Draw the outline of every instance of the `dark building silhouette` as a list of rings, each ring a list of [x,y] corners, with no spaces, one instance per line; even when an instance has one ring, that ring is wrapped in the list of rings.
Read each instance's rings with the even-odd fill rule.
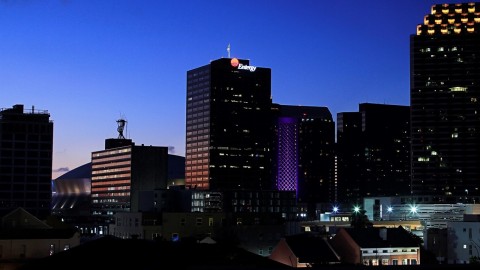
[[[51,185],[52,175],[53,124],[50,120],[50,114],[45,110],[37,110],[33,107],[29,110],[24,110],[24,106],[18,104],[10,108],[0,110],[0,217],[19,207],[21,207],[38,218],[43,219],[50,215],[50,208],[52,193]]]
[[[426,15],[422,24],[418,24],[416,34],[411,35],[410,43],[411,71],[411,90],[410,94],[411,108],[412,158],[412,194],[417,195],[437,195],[436,201],[458,202],[460,197],[464,201],[466,196],[479,196],[480,170],[480,41],[479,19],[480,3],[465,3],[463,4],[438,4],[432,6],[431,13]]]
[[[298,203],[305,205],[309,216],[315,218],[318,203],[332,203],[335,198],[335,188],[334,167],[335,125],[330,111],[325,107],[280,105],[275,104],[274,109],[276,116],[276,144],[274,154],[276,189],[296,191]]]
[[[393,196],[410,194],[410,114],[410,106],[363,103],[359,107],[359,112],[339,113],[337,131],[337,160],[339,195],[339,202],[344,203],[350,207],[350,204],[360,204],[364,197],[377,196]]]
[[[217,190],[250,189],[272,189],[273,185],[270,171],[272,134],[271,117],[271,70],[267,68],[251,66],[249,60],[233,58],[223,58],[209,62],[210,64],[187,71],[186,131],[186,166],[185,185],[190,188]]]
[[[116,139],[107,139],[105,145],[114,147],[99,151],[92,152],[92,172],[91,185],[92,213],[94,217],[98,217],[98,222],[107,224],[113,222],[113,215],[117,212],[139,212],[139,193],[142,191],[152,191],[156,189],[167,187],[168,147],[160,146],[138,146],[129,139],[124,139],[120,137]],[[119,146],[122,139],[126,142],[124,146]],[[99,233],[105,229],[105,227],[100,227]]]
[[[361,199],[361,180],[364,176],[362,161],[364,149],[362,143],[363,139],[362,126],[362,116],[360,112],[343,112],[337,114],[337,133],[336,154],[337,162],[336,166],[337,170],[337,184],[338,196],[334,202],[337,203],[341,202],[350,204],[351,203],[355,203]]]

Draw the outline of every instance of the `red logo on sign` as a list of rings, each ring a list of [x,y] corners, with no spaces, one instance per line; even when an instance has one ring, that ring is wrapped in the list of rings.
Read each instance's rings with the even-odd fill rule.
[[[239,60],[236,58],[232,58],[231,61],[231,65],[234,67],[238,67],[239,63]]]

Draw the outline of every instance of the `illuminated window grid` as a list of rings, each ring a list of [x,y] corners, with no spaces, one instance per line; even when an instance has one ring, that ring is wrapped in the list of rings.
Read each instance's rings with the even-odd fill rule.
[[[298,125],[295,118],[284,117],[279,119],[278,132],[278,152],[277,187],[279,190],[290,191],[296,191],[298,186],[298,134]]]

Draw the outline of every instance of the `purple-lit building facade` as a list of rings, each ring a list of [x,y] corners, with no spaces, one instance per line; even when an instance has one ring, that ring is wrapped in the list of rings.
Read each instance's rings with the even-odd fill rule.
[[[274,165],[274,173],[277,190],[296,191],[298,204],[305,208],[309,217],[314,218],[320,205],[330,204],[334,202],[336,197],[334,166],[335,125],[331,114],[327,107],[299,106],[282,105],[274,104],[273,109],[276,120],[276,141]]]
[[[276,185],[279,190],[298,191],[299,167],[298,169],[299,159],[299,148],[298,143],[299,129],[298,120],[294,117],[278,117],[278,133],[277,156],[276,179]]]

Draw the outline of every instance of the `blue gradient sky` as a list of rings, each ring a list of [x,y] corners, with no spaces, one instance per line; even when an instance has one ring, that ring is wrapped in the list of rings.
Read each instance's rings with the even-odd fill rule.
[[[358,111],[358,104],[363,102],[409,105],[409,36],[415,33],[417,24],[421,23],[433,4],[442,2],[426,0],[330,1],[315,0],[283,1],[242,0],[238,1],[196,0],[189,1],[93,0],[0,0],[0,108],[9,108],[16,104],[48,110],[54,123],[54,151],[53,156],[54,178],[91,160],[91,152],[104,149],[104,139],[117,137],[116,120],[123,116],[128,122],[126,136],[138,144],[172,147],[170,153],[183,156],[185,152],[185,106],[187,70],[207,64],[212,60],[227,56],[227,45],[231,43],[231,56],[251,60],[251,65],[272,68],[272,102],[289,105],[327,106],[336,120],[337,112]]]

